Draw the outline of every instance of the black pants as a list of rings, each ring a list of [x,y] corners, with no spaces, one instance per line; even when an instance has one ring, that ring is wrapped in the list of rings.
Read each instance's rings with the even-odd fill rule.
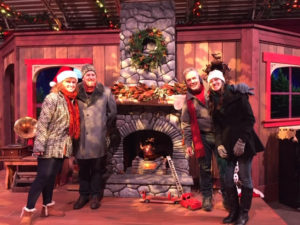
[[[215,154],[219,170],[220,176],[220,186],[222,192],[224,192],[224,177],[226,161],[219,156],[216,151],[214,134],[210,133],[202,133],[201,136],[205,151],[205,156],[198,159],[200,170],[200,190],[204,198],[205,197],[211,197],[213,192],[213,188],[212,171],[211,169],[212,155]]]
[[[79,168],[79,185],[80,183],[79,191],[80,195],[85,196],[90,196],[88,195],[96,196],[100,197],[102,192],[104,188],[105,182],[103,176],[106,170],[106,156],[102,157],[93,159],[79,159],[77,160]]]
[[[37,175],[35,179],[30,188],[30,190],[28,195],[27,206],[25,206],[29,209],[31,209],[35,208],[35,205],[41,193],[42,193],[43,200],[43,204],[45,205],[52,202],[53,191],[57,174],[60,172],[63,164],[64,159],[56,158],[38,158],[37,173]]]

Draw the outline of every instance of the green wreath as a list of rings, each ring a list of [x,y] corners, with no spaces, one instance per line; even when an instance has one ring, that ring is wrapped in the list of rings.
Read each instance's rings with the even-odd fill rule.
[[[163,35],[161,31],[155,28],[151,29],[142,30],[132,35],[129,41],[130,48],[130,52],[132,59],[132,65],[139,69],[152,70],[163,64],[164,60],[167,55],[167,50],[165,40]],[[156,47],[150,51],[145,53],[145,47],[150,43]]]

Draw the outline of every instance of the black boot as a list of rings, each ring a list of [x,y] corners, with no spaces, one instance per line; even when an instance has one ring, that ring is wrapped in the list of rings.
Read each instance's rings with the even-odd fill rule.
[[[100,206],[100,197],[97,195],[93,195],[90,202],[90,208],[93,209],[98,209]]]
[[[242,187],[242,190],[240,204],[240,209],[239,216],[235,224],[236,225],[245,225],[247,222],[249,218],[248,213],[250,209],[252,200],[253,193],[253,189],[251,188]]]
[[[222,197],[223,199],[222,203],[224,208],[228,211],[230,210],[229,202],[230,202],[227,196],[227,194],[225,190],[224,190],[220,193],[222,193]]]
[[[73,209],[78,210],[76,209],[80,209],[86,205],[88,203],[89,199],[89,197],[88,196],[80,195],[80,196],[73,206]]]
[[[228,202],[229,211],[229,215],[223,219],[223,222],[224,224],[231,223],[235,222],[238,217],[239,213],[239,202],[238,195],[236,187],[231,187],[233,188],[226,188],[227,204]]]

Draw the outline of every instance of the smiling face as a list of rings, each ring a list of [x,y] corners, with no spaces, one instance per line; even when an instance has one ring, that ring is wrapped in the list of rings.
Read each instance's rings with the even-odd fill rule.
[[[96,81],[96,76],[95,72],[91,71],[89,71],[83,76],[82,80],[88,88],[89,87],[95,87],[96,85],[97,79]]]
[[[216,92],[220,90],[221,90],[221,89],[224,84],[224,83],[221,79],[217,78],[212,78],[209,83],[210,89]]]
[[[69,92],[74,92],[76,88],[77,83],[77,79],[73,78],[67,78],[63,80],[62,83],[63,88]]]
[[[196,71],[191,71],[187,73],[185,77],[185,82],[186,80],[187,87],[193,91],[196,91],[201,89],[201,82],[199,76]]]

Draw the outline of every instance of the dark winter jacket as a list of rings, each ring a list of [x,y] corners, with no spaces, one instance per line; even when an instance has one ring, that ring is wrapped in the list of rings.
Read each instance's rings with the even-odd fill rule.
[[[77,145],[75,156],[79,159],[89,159],[102,157],[106,155],[107,146],[106,145],[106,140],[107,126],[110,126],[110,123],[115,119],[117,111],[116,107],[116,103],[111,91],[108,87],[104,87],[102,84],[98,83],[93,93],[89,97],[86,93],[82,82],[79,85],[78,102],[80,113],[80,126],[81,130],[79,142],[79,146]]]
[[[238,139],[241,138],[246,144],[245,149],[245,153],[240,157],[251,157],[256,154],[256,153],[265,150],[261,142],[255,132],[253,128],[255,121],[251,106],[248,100],[248,95],[243,94],[239,93],[233,93],[226,84],[221,106],[219,109],[215,109],[212,113],[212,117],[215,129],[216,141],[216,146],[223,145],[228,153],[229,159],[234,157],[233,152],[233,148]],[[219,101],[219,97],[217,93],[211,92],[213,102]]]

